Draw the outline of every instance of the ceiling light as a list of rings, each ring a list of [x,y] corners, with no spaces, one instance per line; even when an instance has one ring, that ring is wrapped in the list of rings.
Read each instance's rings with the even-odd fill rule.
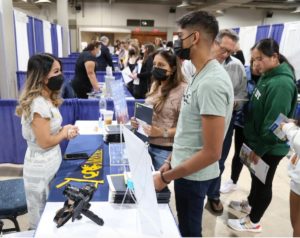
[[[186,0],[183,0],[181,4],[176,7],[180,8],[189,7],[191,6],[190,1]]]
[[[53,3],[49,0],[38,0],[33,3],[37,4],[48,4]]]

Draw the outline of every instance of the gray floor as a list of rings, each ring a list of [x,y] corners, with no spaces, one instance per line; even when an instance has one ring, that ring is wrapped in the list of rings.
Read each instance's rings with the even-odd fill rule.
[[[220,216],[214,216],[208,209],[204,209],[203,222],[203,236],[210,237],[234,237],[243,236],[250,237],[254,236],[261,237],[288,237],[292,236],[292,230],[289,217],[289,180],[286,169],[287,163],[287,159],[284,159],[280,164],[274,180],[273,189],[273,199],[261,222],[263,230],[261,233],[247,233],[236,232],[227,227],[226,223],[228,218],[239,217],[243,216],[243,214],[234,211],[227,206],[231,200],[241,200],[247,197],[250,186],[250,176],[248,171],[244,167],[238,183],[239,187],[237,191],[221,196],[221,199],[224,205],[224,213]],[[225,182],[230,176],[230,170],[232,154],[232,150],[226,163],[226,168],[222,178]],[[23,231],[28,229],[27,215],[21,216],[17,218]],[[6,179],[11,172],[1,170],[1,165],[0,167],[0,179]],[[174,215],[176,215],[175,203],[173,193],[170,204]],[[9,226],[10,221],[4,221],[6,227]],[[20,174],[17,169],[17,175],[21,175]],[[173,186],[171,183],[171,190]]]

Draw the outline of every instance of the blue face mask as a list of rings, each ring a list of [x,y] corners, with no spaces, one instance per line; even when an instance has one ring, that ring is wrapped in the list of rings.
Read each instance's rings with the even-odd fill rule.
[[[191,44],[191,46],[187,48],[182,48],[183,39],[184,40],[186,40],[187,39],[194,34],[194,32],[192,33],[188,36],[186,38],[182,39],[175,40],[174,45],[174,51],[175,53],[180,59],[185,60],[190,60],[190,49],[192,46]]]

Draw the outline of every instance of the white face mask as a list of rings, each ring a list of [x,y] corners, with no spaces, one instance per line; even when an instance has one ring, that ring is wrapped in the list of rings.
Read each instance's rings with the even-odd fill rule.
[[[97,59],[101,54],[101,51],[100,49],[96,55]]]

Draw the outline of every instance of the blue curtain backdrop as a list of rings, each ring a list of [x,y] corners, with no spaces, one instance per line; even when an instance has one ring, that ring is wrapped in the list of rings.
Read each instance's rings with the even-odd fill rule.
[[[33,17],[28,16],[30,17],[28,17],[27,30],[28,43],[29,51],[29,56],[32,56],[35,52],[35,45],[34,34]]]
[[[58,57],[58,42],[57,33],[57,29],[56,25],[51,23],[51,32],[52,46],[52,50],[54,55]]]
[[[284,27],[284,24],[273,24],[271,30],[269,37],[274,39],[279,45],[280,43]]]
[[[257,26],[257,30],[255,43],[256,42],[257,42],[263,39],[268,38],[269,35],[270,25],[260,25],[262,26]]]
[[[25,140],[23,139],[22,134],[21,122],[20,118],[15,115],[15,109],[17,104],[17,100],[11,99],[13,100],[0,100],[0,129],[1,133],[0,140],[0,148],[1,154],[0,159],[0,163],[5,163],[24,164],[24,156],[26,151],[27,145]],[[98,100],[74,99],[65,99],[63,103],[59,109],[63,118],[63,122],[62,125],[70,124],[74,124],[76,120],[98,120],[99,116]],[[143,103],[145,100],[127,100],[127,105],[130,118],[134,115],[134,108],[135,102]],[[107,110],[114,110],[113,100],[107,100]],[[63,154],[68,143],[65,139],[60,145]]]
[[[233,30],[238,34],[239,34],[240,28],[232,28],[232,30]]]
[[[34,24],[35,42],[35,52],[38,53],[43,53],[45,51],[44,48],[44,43],[43,28],[43,24],[42,20],[36,19],[34,17]]]
[[[0,163],[14,163],[16,164],[23,163],[24,159],[25,152],[27,147],[26,142],[23,138],[22,135],[21,122],[20,118],[15,115],[15,109],[17,104],[17,100],[0,100],[0,129],[1,133],[0,140],[0,148],[1,154],[0,159]]]

